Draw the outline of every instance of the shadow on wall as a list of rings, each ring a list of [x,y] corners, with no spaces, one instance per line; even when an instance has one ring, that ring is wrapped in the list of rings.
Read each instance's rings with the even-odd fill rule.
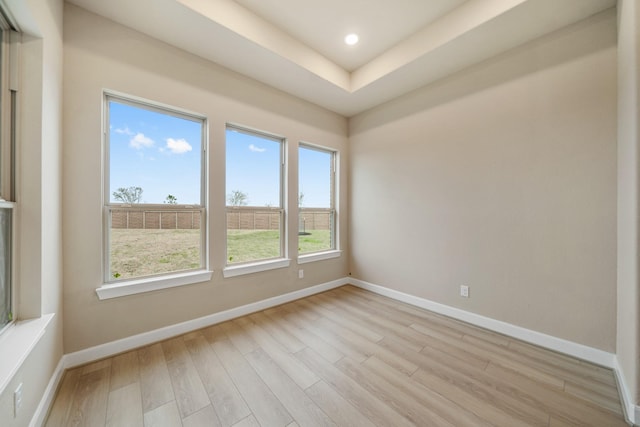
[[[205,92],[225,97],[231,102],[249,105],[335,134],[337,130],[341,131],[340,136],[346,135],[346,119],[344,119],[344,128],[336,129],[336,118],[341,116],[308,102],[297,98],[190,53],[169,45],[109,20],[109,25],[103,25],[106,19],[66,2],[65,6],[80,18],[65,22],[65,34],[84,34],[83,38],[75,37],[65,39],[65,48],[78,49],[97,55],[105,54],[111,60],[121,61],[125,67],[133,67],[161,76],[174,83],[172,87],[177,90],[176,82],[187,84]],[[101,46],[98,51],[95,46]],[[91,31],[84,30],[91,27]]]
[[[350,135],[371,130],[380,126],[453,101],[518,78],[538,72],[602,50],[616,46],[617,38],[615,30],[616,26],[610,23],[616,20],[615,7],[587,19],[496,56],[445,78],[435,83],[418,89],[405,95],[350,119],[349,128]],[[604,32],[598,31],[580,31],[594,25],[604,27],[608,37],[597,37]]]

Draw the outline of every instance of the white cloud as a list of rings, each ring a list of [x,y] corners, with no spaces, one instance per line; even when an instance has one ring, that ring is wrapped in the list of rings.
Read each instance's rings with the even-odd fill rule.
[[[168,138],[166,146],[172,153],[177,154],[182,154],[187,152],[192,151],[192,146],[184,139],[178,139]]]
[[[115,128],[114,131],[115,133],[129,135],[129,136],[133,136],[135,134],[127,127],[123,128]]]
[[[249,150],[253,152],[256,152],[261,153],[266,151],[266,148],[262,148],[258,147],[253,144],[250,144],[249,146]]]
[[[137,133],[130,141],[130,147],[138,149],[147,148],[153,146],[154,142],[151,138],[146,137],[145,135],[141,133]]]

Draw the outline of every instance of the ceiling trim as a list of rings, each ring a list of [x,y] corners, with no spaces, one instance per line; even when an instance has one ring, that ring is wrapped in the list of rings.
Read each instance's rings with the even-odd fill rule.
[[[237,3],[226,0],[209,0],[205,2],[201,0],[176,0],[180,3],[210,20],[212,24],[218,24],[277,55],[290,61],[324,79],[342,89],[349,91],[351,86],[350,81],[350,73],[272,24],[261,18]]]
[[[69,0],[72,3],[162,41],[347,117],[352,116],[491,57],[615,6],[617,0],[468,0],[356,70],[349,72],[274,25],[232,0]]]

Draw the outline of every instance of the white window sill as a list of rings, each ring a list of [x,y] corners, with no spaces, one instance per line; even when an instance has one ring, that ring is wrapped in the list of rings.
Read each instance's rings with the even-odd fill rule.
[[[309,254],[302,255],[298,257],[298,264],[303,264],[313,262],[330,259],[337,258],[341,256],[342,252],[341,250],[330,250],[332,251],[321,252]]]
[[[139,279],[124,281],[112,284],[106,284],[96,289],[97,297],[101,300],[136,294],[169,288],[210,281],[213,273],[213,271],[202,270],[200,271],[176,274],[150,278]]]
[[[235,266],[227,266],[223,271],[223,277],[228,278],[243,275],[261,272],[276,269],[289,267],[290,263],[290,259],[278,259],[276,260],[271,260],[257,263],[243,264]]]
[[[0,337],[0,347],[4,350],[0,352],[0,394],[2,394],[20,367],[44,334],[47,327],[55,314],[47,314],[38,318],[19,321],[8,327]]]

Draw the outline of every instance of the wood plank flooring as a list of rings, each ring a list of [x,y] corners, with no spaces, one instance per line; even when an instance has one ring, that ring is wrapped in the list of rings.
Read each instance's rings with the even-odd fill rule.
[[[170,427],[227,426],[304,426],[507,426],[625,426],[613,371],[506,337],[356,288],[346,286],[66,371],[45,426],[166,426]]]

